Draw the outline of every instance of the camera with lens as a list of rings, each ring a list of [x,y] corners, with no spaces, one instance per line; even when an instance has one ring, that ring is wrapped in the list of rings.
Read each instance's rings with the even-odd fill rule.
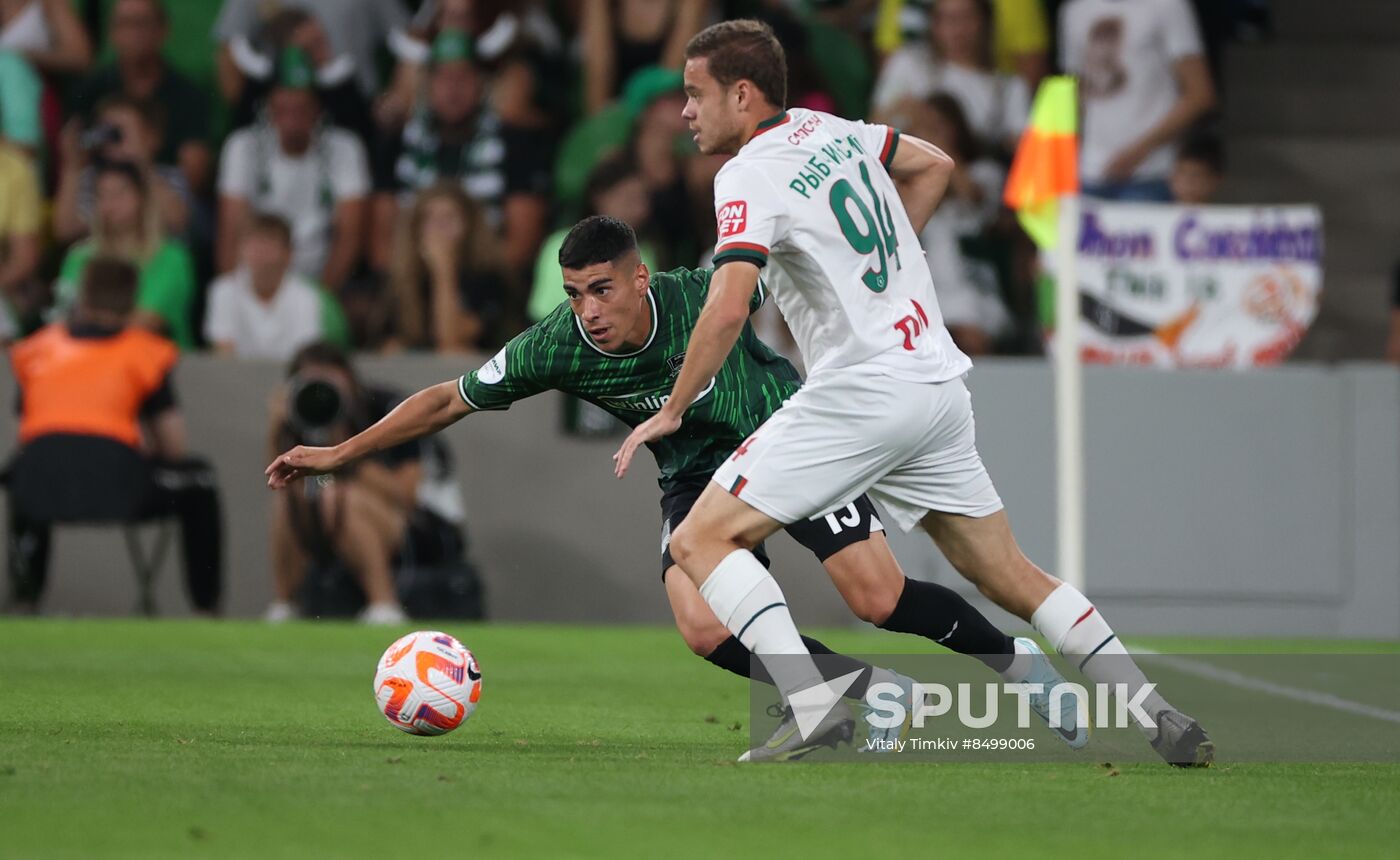
[[[123,132],[119,126],[109,123],[98,123],[87,129],[82,133],[79,139],[79,144],[82,149],[89,152],[100,150],[108,145],[121,142],[123,138]]]
[[[320,377],[295,376],[290,381],[288,389],[287,416],[288,428],[300,444],[313,445],[324,445],[332,442],[337,432],[345,429],[349,413],[345,396],[337,385]]]

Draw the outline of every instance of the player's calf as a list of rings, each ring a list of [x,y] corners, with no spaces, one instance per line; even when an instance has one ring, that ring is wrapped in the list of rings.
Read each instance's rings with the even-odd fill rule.
[[[701,597],[695,586],[678,566],[673,565],[664,573],[664,582],[676,627],[688,647],[695,655],[707,658],[732,636]],[[745,648],[745,661],[748,652]]]

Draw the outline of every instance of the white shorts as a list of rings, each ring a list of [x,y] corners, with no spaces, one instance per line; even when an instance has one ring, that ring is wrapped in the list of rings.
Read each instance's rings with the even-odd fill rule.
[[[910,531],[930,510],[983,518],[1004,507],[975,447],[975,430],[970,394],[960,378],[942,383],[907,383],[863,368],[831,372],[804,386],[774,414],[715,472],[712,480],[752,507],[785,525],[830,513],[864,493],[879,501],[902,531]]]

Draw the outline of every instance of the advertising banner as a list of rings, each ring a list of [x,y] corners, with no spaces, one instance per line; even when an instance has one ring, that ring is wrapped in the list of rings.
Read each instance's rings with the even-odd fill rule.
[[[1278,363],[1295,347],[1317,314],[1322,280],[1322,227],[1320,210],[1311,206],[1184,206],[1110,203],[1084,199],[1077,243],[1083,361],[1087,363],[1130,364],[1169,368],[1212,367],[1241,369]]]

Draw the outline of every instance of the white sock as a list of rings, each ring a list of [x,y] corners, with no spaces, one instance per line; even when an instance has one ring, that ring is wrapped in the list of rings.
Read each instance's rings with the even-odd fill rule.
[[[1090,680],[1116,690],[1119,684],[1126,685],[1129,699],[1148,681],[1103,617],[1081,592],[1066,583],[1055,589],[1033,613],[1032,624],[1058,652],[1068,658]],[[1144,699],[1143,708],[1151,717],[1161,710],[1172,707],[1155,689]],[[1155,736],[1155,730],[1142,729],[1150,737]]]
[[[718,617],[740,642],[762,661],[786,703],[790,693],[822,682],[823,678],[811,658],[791,617],[782,591],[763,565],[748,550],[738,549],[724,558],[698,590]],[[807,655],[805,660],[790,656],[780,659],[768,659],[778,655]]]

